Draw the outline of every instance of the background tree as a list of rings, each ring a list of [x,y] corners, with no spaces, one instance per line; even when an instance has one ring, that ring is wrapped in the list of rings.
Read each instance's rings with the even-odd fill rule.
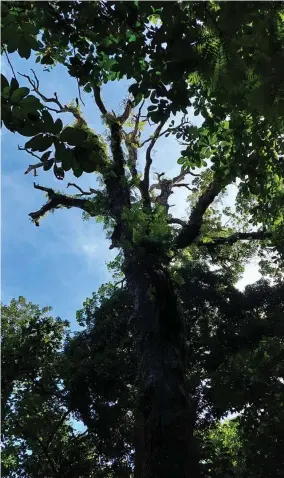
[[[68,336],[63,349],[61,341],[53,342],[53,347],[45,357],[43,348],[33,348],[32,338],[22,331],[31,353],[23,355],[21,371],[27,370],[34,352],[33,374],[21,374],[10,391],[7,403],[7,417],[3,428],[4,442],[4,475],[26,476],[30,478],[38,476],[77,476],[89,478],[93,476],[132,476],[134,461],[133,451],[135,423],[137,354],[127,325],[132,312],[131,293],[126,289],[108,284],[86,301],[76,317],[85,330]],[[284,469],[281,452],[283,432],[281,418],[283,411],[282,375],[283,349],[283,283],[271,286],[262,281],[246,288],[244,293],[235,289],[225,275],[215,276],[201,264],[188,260],[172,271],[177,289],[186,326],[187,362],[186,368],[192,403],[192,425],[198,444],[201,475],[211,477],[235,476],[244,477],[280,476]],[[18,321],[23,324],[22,316],[39,327],[42,323],[40,315],[32,316],[36,308],[20,299],[3,308],[5,317],[14,325],[16,305]],[[15,326],[6,332],[5,319],[3,331],[3,358],[7,371],[18,361],[8,353],[8,335],[15,340]],[[83,422],[86,431],[78,433],[71,418]],[[238,418],[220,423],[231,413],[240,413]],[[49,316],[45,321],[52,326],[57,325]],[[54,337],[54,329],[50,326],[50,335]],[[42,340],[47,344],[46,331]]]
[[[29,213],[36,226],[45,214],[60,207],[78,207],[91,217],[103,216],[107,227],[112,230],[112,247],[120,248],[123,273],[132,296],[133,312],[128,328],[134,336],[137,357],[137,390],[135,439],[136,457],[135,476],[159,477],[167,474],[178,477],[198,476],[200,466],[194,438],[195,401],[191,398],[193,385],[187,379],[187,354],[185,328],[177,297],[179,291],[172,278],[170,264],[180,251],[189,247],[206,249],[215,263],[224,262],[224,248],[242,241],[261,241],[262,254],[273,254],[279,272],[283,250],[283,165],[281,159],[283,144],[283,119],[280,114],[283,90],[278,66],[283,55],[283,2],[236,7],[225,3],[157,3],[155,7],[139,2],[76,2],[55,3],[5,2],[3,12],[3,50],[5,54],[16,51],[24,58],[29,58],[32,49],[37,52],[37,62],[50,66],[57,62],[64,64],[77,83],[93,96],[108,130],[109,144],[88,127],[77,102],[64,106],[56,94],[51,99],[45,96],[35,73],[23,75],[29,87],[20,87],[17,80],[2,78],[3,122],[7,128],[30,138],[22,148],[37,160],[25,173],[53,169],[56,179],[63,180],[66,171],[72,170],[76,178],[85,173],[97,172],[101,179],[101,188],[84,191],[75,183],[69,184],[80,192],[73,196],[36,184],[35,188],[46,193],[48,200],[39,210]],[[180,173],[172,179],[159,172],[156,183],[150,184],[152,153],[158,139],[171,134],[186,145],[178,162],[181,166]],[[245,218],[242,229],[231,231],[219,224],[207,231],[211,204],[232,184],[238,184],[236,211]],[[125,77],[134,79],[121,115],[107,111],[101,96],[102,83]],[[185,177],[196,177],[196,168],[201,168],[201,177],[195,181],[189,217],[185,222],[169,214],[169,199],[175,187],[192,187]],[[192,126],[185,115],[177,124],[170,114],[185,113],[190,105],[205,118],[200,128]],[[142,138],[141,119],[155,123],[152,136]],[[138,152],[145,145],[146,149],[142,175],[138,163]],[[64,112],[74,115],[74,124],[63,127]],[[269,101],[257,101],[270,89]],[[228,85],[228,79],[234,81],[235,89]],[[267,59],[271,52],[273,69]]]

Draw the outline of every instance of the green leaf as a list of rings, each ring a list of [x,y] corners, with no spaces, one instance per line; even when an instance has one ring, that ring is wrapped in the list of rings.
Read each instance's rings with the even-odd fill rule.
[[[22,23],[22,28],[24,31],[24,33],[27,33],[31,35],[36,35],[38,34],[38,30],[37,26],[31,23],[24,23],[23,25]]]
[[[63,127],[63,124],[61,119],[59,118],[55,121],[54,126],[52,132],[52,133],[56,135],[60,133]]]
[[[44,153],[41,157],[41,161],[43,162],[47,161],[49,157],[52,152],[53,151],[48,151]]]
[[[68,149],[60,156],[62,163],[62,169],[63,167],[64,171],[68,171],[70,170],[72,166],[72,162],[73,154],[72,150]]]
[[[19,89],[19,85],[18,81],[14,78],[12,78],[11,81],[10,85],[11,89],[11,91],[13,91],[17,89]]]
[[[60,139],[65,142],[66,142],[72,146],[77,146],[81,145],[85,142],[87,137],[87,133],[83,130],[66,126],[68,127],[64,128],[61,134]]]
[[[81,166],[78,163],[76,159],[73,154],[72,161],[72,166],[73,174],[78,178],[83,174],[83,170]]]
[[[186,159],[187,158],[181,157],[177,160],[177,163],[181,165],[185,163]]]
[[[50,159],[46,161],[43,167],[43,170],[46,171],[50,170],[54,163],[54,159]]]
[[[24,119],[25,117],[25,116],[22,110],[19,106],[14,106],[12,109],[12,116],[20,120]]]
[[[29,45],[25,39],[23,38],[22,38],[19,44],[18,48],[18,52],[22,59],[23,58],[29,59],[29,58],[31,54],[31,49]]]
[[[33,151],[38,151],[42,152],[49,148],[53,143],[53,138],[54,137],[41,134],[40,134],[29,140],[25,145],[25,147],[32,150]]]
[[[8,99],[10,96],[11,92],[11,88],[10,86],[6,86],[3,88],[2,95],[4,99]]]
[[[9,39],[7,43],[7,52],[10,53],[14,53],[17,49],[18,51],[19,44],[21,41],[21,36],[18,34],[19,33],[14,31],[14,33],[12,37],[10,38]]]
[[[5,76],[1,73],[1,92],[5,87],[9,87],[9,83]]]
[[[21,87],[14,91],[11,96],[11,101],[15,103],[17,103],[22,99],[29,94],[30,91],[29,88],[25,87]]]
[[[44,132],[48,132],[53,133],[54,127],[54,123],[52,115],[47,110],[43,110],[42,113],[42,121],[43,119],[42,130]]]
[[[25,35],[25,39],[27,43],[30,47],[32,50],[37,51],[39,50],[39,46],[38,42],[36,38],[30,35]]]
[[[18,133],[22,135],[22,136],[26,136],[28,137],[36,135],[38,133],[37,129],[36,129],[32,126],[28,124],[27,123],[24,127],[20,128],[17,129]]]
[[[41,104],[39,100],[35,96],[31,95],[30,95],[20,100],[20,106],[27,112],[32,112],[36,111],[41,108],[42,105]]]

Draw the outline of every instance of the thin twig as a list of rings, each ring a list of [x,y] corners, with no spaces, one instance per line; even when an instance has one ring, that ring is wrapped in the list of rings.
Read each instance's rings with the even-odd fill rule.
[[[172,188],[173,187],[185,187],[190,191],[192,191],[192,188],[189,187],[189,184],[184,183],[180,183],[178,184],[173,184]]]
[[[4,49],[5,55],[7,60],[12,72],[14,78],[17,79],[16,75],[11,62],[9,58],[9,54],[8,56],[6,49]]]
[[[86,195],[91,195],[97,193],[97,190],[90,188],[90,191],[88,192],[82,190],[79,186],[74,183],[68,183],[67,186],[67,188],[71,186],[72,186],[78,189],[81,193],[79,196]]]

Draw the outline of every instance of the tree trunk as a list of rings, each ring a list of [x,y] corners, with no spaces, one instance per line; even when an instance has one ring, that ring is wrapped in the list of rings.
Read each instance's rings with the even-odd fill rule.
[[[186,478],[199,476],[198,455],[194,445],[193,432],[195,417],[195,412],[190,403],[190,397],[187,389],[185,375],[185,340],[182,321],[178,309],[177,299],[167,270],[160,264],[153,264],[149,258],[139,263],[133,264],[127,267],[125,271],[128,282],[134,298],[133,327],[135,331],[138,359],[138,375],[137,380],[138,392],[137,411],[135,432],[136,450],[135,478]]]

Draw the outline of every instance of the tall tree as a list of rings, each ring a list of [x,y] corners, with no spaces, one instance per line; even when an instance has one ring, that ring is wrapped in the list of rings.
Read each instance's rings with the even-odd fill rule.
[[[256,8],[254,4],[234,6],[226,2],[156,3],[154,7],[146,2],[5,2],[3,9],[2,41],[5,55],[17,51],[22,58],[29,58],[32,50],[37,52],[36,61],[44,65],[64,64],[68,72],[94,99],[109,132],[109,148],[103,139],[89,128],[77,104],[63,105],[56,93],[47,99],[36,75],[23,74],[30,88],[20,87],[17,80],[2,78],[2,120],[7,128],[30,138],[22,148],[38,160],[25,171],[35,173],[52,168],[57,179],[63,180],[65,171],[72,170],[77,178],[84,173],[97,172],[103,181],[100,190],[84,191],[75,184],[79,194],[71,196],[37,184],[34,188],[46,193],[48,200],[39,210],[29,213],[36,226],[45,214],[60,207],[81,209],[91,217],[103,216],[108,226],[112,228],[112,246],[120,249],[123,259],[122,269],[132,297],[134,311],[128,326],[134,335],[138,358],[136,424],[136,477],[155,478],[165,476],[186,477],[199,475],[198,454],[194,443],[192,418],[194,410],[186,377],[185,327],[179,308],[176,291],[170,272],[170,265],[180,252],[193,244],[208,251],[214,260],[222,255],[222,249],[242,241],[261,242],[262,255],[273,252],[277,270],[283,253],[283,163],[280,159],[283,147],[283,119],[280,114],[283,103],[283,80],[278,66],[283,55],[283,2],[264,2]],[[248,221],[241,230],[229,231],[220,224],[208,234],[206,220],[212,204],[230,184],[238,184],[236,208]],[[185,145],[181,158],[177,158],[181,168],[177,176],[170,178],[161,172],[154,184],[149,184],[153,150],[159,138],[173,135]],[[125,77],[134,79],[122,114],[108,111],[102,99],[101,88],[103,83]],[[196,182],[189,216],[186,221],[171,217],[169,199],[176,187],[191,187],[186,178],[197,175],[195,168],[202,168],[201,176]],[[193,126],[185,116],[179,125],[173,121],[170,114],[185,113],[190,105],[205,118],[200,128]],[[155,124],[151,137],[142,138],[140,125],[145,116]],[[139,172],[137,162],[138,152],[144,145],[146,149],[143,173]],[[67,113],[74,115],[74,125],[64,127],[59,115]],[[147,112],[142,114],[148,97]],[[271,52],[271,65],[267,59]]]

